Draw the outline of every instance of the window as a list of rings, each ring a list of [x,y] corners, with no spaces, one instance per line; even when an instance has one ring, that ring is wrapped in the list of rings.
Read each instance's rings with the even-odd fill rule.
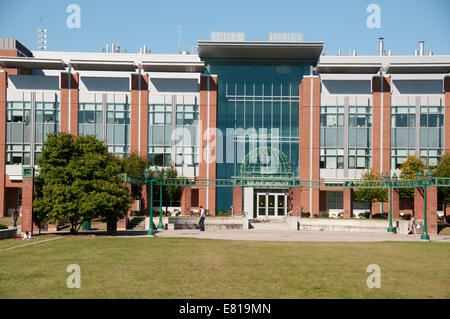
[[[152,147],[149,147],[148,154],[148,161],[151,166],[167,167],[171,166],[171,152],[170,147],[156,146]]]
[[[341,191],[326,191],[327,209],[327,210],[332,209],[343,209],[343,192]]]
[[[102,104],[100,103],[80,103],[79,106],[79,118],[78,120],[79,124],[100,124],[103,122],[102,119]]]
[[[107,103],[106,106],[106,143],[108,146],[108,151],[123,158],[125,158],[130,151],[129,147],[130,139],[130,115],[129,104],[117,103]]]
[[[199,189],[191,189],[191,207],[198,207],[199,205]]]
[[[320,109],[321,114],[320,115],[320,126],[323,127],[343,127],[344,125],[344,107],[342,106],[322,106]]]
[[[344,167],[344,149],[321,149],[320,152],[320,168],[335,169],[343,169]]]
[[[348,113],[349,120],[348,125],[350,127],[371,127],[372,116],[371,115],[371,108],[367,106],[349,106]]]
[[[25,165],[30,165],[30,145],[16,144],[8,144],[6,147],[6,164],[9,165],[16,165],[20,164]]]
[[[108,102],[107,107],[107,113],[106,120],[107,124],[130,124],[130,118],[129,105],[127,104],[109,104]]]
[[[369,148],[350,148],[348,151],[348,168],[351,169],[369,169],[370,167],[371,156]]]
[[[176,125],[198,125],[198,118],[199,114],[198,105],[187,105],[177,104],[176,109]]]
[[[402,164],[405,162],[408,155],[415,155],[415,149],[391,149],[391,168],[394,169],[400,169]]]

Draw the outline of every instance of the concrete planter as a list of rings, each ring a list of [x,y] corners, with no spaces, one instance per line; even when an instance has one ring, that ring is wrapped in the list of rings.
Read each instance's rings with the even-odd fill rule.
[[[17,228],[13,228],[9,229],[4,229],[0,230],[0,239],[5,239],[16,238],[17,234]]]
[[[234,229],[245,229],[246,225],[245,217],[205,217],[205,230],[211,230]],[[199,223],[200,217],[168,217],[168,229],[172,229],[176,230],[181,229],[200,229]],[[248,225],[248,219],[247,222]]]
[[[309,219],[302,218],[298,219],[299,225],[299,230],[322,231],[333,231],[356,232],[373,232],[386,233],[389,225],[389,221],[382,220],[378,221],[370,220],[357,220],[335,219]],[[398,229],[397,221],[393,221],[393,225],[395,229]]]

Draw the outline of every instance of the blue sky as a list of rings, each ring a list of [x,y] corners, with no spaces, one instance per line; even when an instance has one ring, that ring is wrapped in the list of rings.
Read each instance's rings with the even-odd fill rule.
[[[345,54],[354,49],[361,55],[372,55],[378,52],[378,37],[385,37],[385,49],[391,49],[393,54],[412,54],[418,47],[418,40],[425,40],[425,51],[431,50],[436,54],[450,54],[450,0],[444,0],[307,0],[274,0],[270,1],[238,0],[215,1],[211,0],[110,1],[100,0],[36,0],[0,0],[0,37],[15,37],[31,50],[37,50],[37,33],[41,16],[48,31],[47,40],[47,49],[53,51],[82,51],[101,52],[107,43],[116,43],[130,52],[136,52],[145,44],[155,53],[176,53],[178,40],[177,25],[182,27],[182,45],[188,48],[196,45],[197,40],[209,40],[211,31],[245,32],[245,38],[250,41],[267,40],[267,32],[302,32],[304,41],[324,41],[326,55],[335,55],[339,49]],[[69,4],[78,4],[81,9],[81,28],[68,28],[66,22],[69,15],[65,10]],[[366,21],[370,13],[365,11],[370,3],[380,6],[381,28],[368,28]]]

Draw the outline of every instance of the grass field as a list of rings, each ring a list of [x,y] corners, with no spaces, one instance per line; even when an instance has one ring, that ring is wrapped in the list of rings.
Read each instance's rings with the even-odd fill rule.
[[[0,298],[450,298],[450,243],[398,242],[376,243],[312,243],[235,241],[177,238],[157,238],[83,237],[65,236],[64,238],[9,250],[1,250],[12,245],[28,244],[34,241],[0,240]],[[66,287],[66,280],[69,275],[66,271],[68,264],[78,264],[81,269],[81,289],[70,289]],[[369,289],[365,282],[370,273],[365,272],[369,264],[378,264],[381,268],[381,288]],[[50,237],[40,236],[39,241]]]

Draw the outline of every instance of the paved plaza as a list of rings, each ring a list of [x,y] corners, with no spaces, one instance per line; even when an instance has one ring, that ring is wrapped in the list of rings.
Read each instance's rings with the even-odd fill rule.
[[[155,231],[155,237],[174,238],[187,238],[210,239],[233,240],[268,241],[314,242],[372,242],[395,241],[415,241],[424,242],[420,239],[420,235],[411,235],[383,233],[343,232],[309,231],[283,230],[215,230],[202,232],[194,229],[188,229],[184,230],[159,230]],[[147,236],[145,231],[119,231],[113,236],[122,237],[136,237]],[[450,235],[430,235],[430,241],[435,242],[450,242]],[[99,235],[105,232],[97,232]]]

